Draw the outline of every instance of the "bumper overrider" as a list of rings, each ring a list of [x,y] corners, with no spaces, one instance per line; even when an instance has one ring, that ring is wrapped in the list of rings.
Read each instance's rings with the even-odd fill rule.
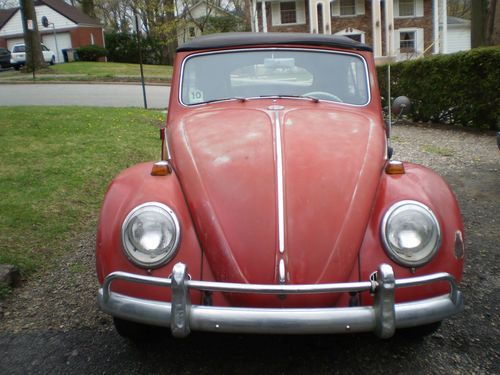
[[[461,311],[464,305],[462,293],[458,289],[455,279],[449,273],[438,273],[424,276],[400,279],[395,279],[392,267],[386,264],[381,264],[374,278],[370,281],[345,283],[306,285],[268,285],[225,283],[190,280],[186,265],[178,263],[174,266],[171,278],[160,278],[143,276],[122,272],[115,272],[108,275],[99,291],[98,302],[103,311],[115,317],[146,324],[170,327],[173,335],[177,337],[185,337],[193,330],[219,332],[243,333],[301,334],[373,332],[381,338],[391,337],[397,329],[423,325],[439,321]],[[360,292],[368,291],[374,294],[374,305],[369,306],[320,308],[250,308],[191,305],[189,289],[207,292],[225,292],[275,294],[279,295],[298,294]],[[114,280],[118,280],[149,285],[169,287],[172,291],[172,303],[134,298],[111,291],[111,285]],[[433,298],[396,304],[394,298],[395,289],[425,285],[442,281],[449,282],[450,293]]]

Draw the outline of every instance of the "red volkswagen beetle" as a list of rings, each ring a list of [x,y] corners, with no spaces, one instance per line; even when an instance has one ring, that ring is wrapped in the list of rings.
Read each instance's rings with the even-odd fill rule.
[[[257,34],[233,33],[201,37],[178,48],[175,61],[168,115],[162,134],[162,161],[139,164],[124,171],[113,180],[103,202],[97,237],[97,273],[101,286],[98,297],[101,309],[113,316],[118,333],[131,337],[152,326],[169,326],[174,336],[183,337],[194,331],[296,334],[362,332],[371,331],[384,339],[393,335],[395,330],[420,326],[420,333],[435,329],[439,322],[463,309],[463,298],[457,286],[462,273],[464,251],[462,218],[454,195],[444,180],[426,167],[390,160],[387,127],[384,123],[372,49],[342,36],[278,33]]]

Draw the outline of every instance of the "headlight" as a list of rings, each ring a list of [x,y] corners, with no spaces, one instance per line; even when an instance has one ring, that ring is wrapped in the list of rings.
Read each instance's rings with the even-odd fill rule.
[[[139,266],[147,268],[152,268],[157,267],[169,261],[175,254],[179,242],[180,234],[180,228],[178,220],[174,212],[167,206],[163,204],[155,202],[148,202],[134,208],[127,216],[122,226],[122,243],[127,257],[134,263]]]
[[[383,218],[381,228],[381,235],[386,251],[391,259],[400,264],[411,267],[421,266],[429,261],[435,254],[440,246],[441,238],[439,223],[430,208],[421,203],[407,200],[399,202],[390,207]]]

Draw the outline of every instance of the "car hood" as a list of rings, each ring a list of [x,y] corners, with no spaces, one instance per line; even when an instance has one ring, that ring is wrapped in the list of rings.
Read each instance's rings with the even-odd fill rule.
[[[318,102],[314,107],[274,107],[258,109],[205,108],[196,110],[184,117],[174,126],[171,141],[174,163],[189,205],[204,253],[217,280],[244,283],[275,284],[279,282],[279,264],[282,259],[288,284],[297,284],[345,281],[353,269],[368,220],[384,162],[386,145],[383,130],[376,120],[351,109],[327,110]],[[282,203],[284,221],[280,226],[279,215],[280,199]],[[283,189],[282,200],[279,191],[281,185]]]

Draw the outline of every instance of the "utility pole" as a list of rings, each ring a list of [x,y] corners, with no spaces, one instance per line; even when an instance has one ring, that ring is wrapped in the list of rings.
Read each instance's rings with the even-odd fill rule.
[[[138,44],[139,56],[140,70],[141,76],[141,80],[143,96],[144,108],[147,109],[147,100],[145,86],[143,67],[142,50],[141,38],[140,31],[139,22],[139,18],[137,13],[135,13],[135,24],[137,40]]]
[[[24,35],[24,39],[26,51],[26,70],[33,72],[33,77],[35,80],[35,70],[44,66],[44,62],[42,52],[40,35],[38,29],[34,3],[33,0],[20,0],[20,6]]]

